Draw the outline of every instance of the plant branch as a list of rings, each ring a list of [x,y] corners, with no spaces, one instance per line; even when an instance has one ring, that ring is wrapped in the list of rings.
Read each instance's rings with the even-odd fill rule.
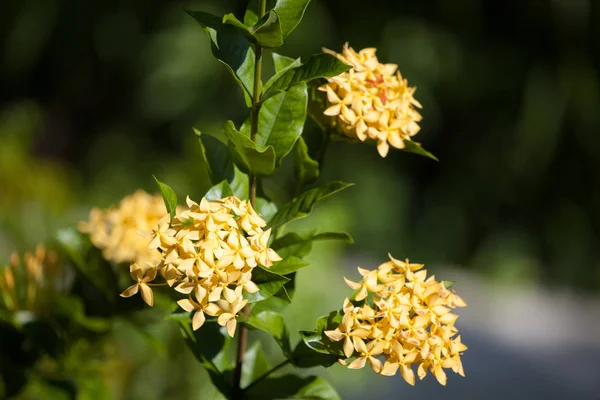
[[[288,359],[277,365],[270,370],[265,373],[252,382],[249,386],[244,389],[244,391],[247,391],[257,384],[265,379],[273,373],[278,370],[289,364],[291,361]]]
[[[251,125],[250,136],[252,141],[256,142],[258,131],[258,127],[260,108],[261,88],[262,66],[263,49],[261,45],[257,43],[254,48],[255,54],[255,61],[251,116]],[[238,345],[236,359],[236,364],[233,377],[232,400],[241,400],[244,394],[241,385],[242,367],[247,346],[248,334],[248,329],[245,325],[241,324],[238,334]],[[256,202],[258,182],[257,176],[252,173],[249,174],[250,188],[249,198],[252,207],[256,209]],[[260,0],[258,14],[259,20],[266,12],[266,0]],[[242,316],[246,317],[250,314],[250,309],[247,305],[241,312]]]

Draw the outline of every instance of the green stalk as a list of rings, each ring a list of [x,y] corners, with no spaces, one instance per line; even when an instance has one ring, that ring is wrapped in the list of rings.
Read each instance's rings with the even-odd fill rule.
[[[255,52],[255,63],[253,92],[251,114],[251,127],[250,136],[252,141],[256,142],[258,131],[258,126],[260,107],[261,90],[262,62],[263,50],[261,45],[257,43],[254,48]],[[232,400],[242,400],[244,395],[243,389],[241,387],[241,379],[244,356],[247,347],[248,335],[248,329],[244,324],[240,324],[238,335],[238,344],[236,360],[236,365],[233,378]],[[249,176],[250,184],[250,191],[249,196],[252,207],[256,209],[256,203],[258,179],[252,172]],[[259,20],[266,12],[266,0],[260,0],[258,14]],[[242,312],[243,317],[249,316],[250,308],[246,307]]]

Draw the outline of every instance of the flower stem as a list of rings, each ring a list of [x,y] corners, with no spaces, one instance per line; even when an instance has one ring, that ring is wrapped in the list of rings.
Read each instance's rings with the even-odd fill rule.
[[[291,362],[289,359],[287,359],[274,367],[259,377],[254,381],[245,389],[244,390],[246,391],[265,379],[273,373],[278,370],[282,368]]]
[[[251,127],[250,136],[252,141],[256,142],[258,131],[258,126],[260,107],[261,88],[262,62],[263,50],[261,45],[257,43],[254,47],[255,57],[255,62],[251,116]],[[242,400],[244,393],[241,387],[241,379],[244,356],[247,347],[248,333],[248,329],[244,324],[240,324],[238,335],[238,345],[236,359],[236,364],[233,377],[232,400]],[[258,182],[258,178],[252,173],[249,174],[250,190],[249,197],[252,207],[256,209],[256,202]],[[266,12],[266,0],[260,0],[258,14],[259,20]],[[241,312],[242,316],[246,317],[250,314],[250,309],[247,305]]]

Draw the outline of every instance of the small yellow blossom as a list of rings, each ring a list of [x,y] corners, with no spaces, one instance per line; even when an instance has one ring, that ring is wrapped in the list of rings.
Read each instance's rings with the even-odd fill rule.
[[[369,138],[377,141],[377,148],[381,157],[386,157],[390,146],[400,149],[405,147],[404,141],[409,140],[421,130],[418,123],[422,118],[416,108],[422,108],[421,104],[413,97],[416,88],[408,86],[407,80],[403,79],[396,64],[383,64],[378,61],[375,48],[362,49],[358,53],[346,43],[341,54],[326,49],[322,50],[337,57],[342,61],[352,66],[352,69],[337,76],[327,79],[327,83],[318,89],[326,93],[327,105],[324,114],[331,117],[342,134],[350,138],[364,141]]]
[[[143,268],[136,264],[131,265],[131,274],[136,283],[124,291],[122,297],[128,297],[140,291],[145,302],[152,306],[151,282],[158,276],[162,276],[167,286],[188,297],[178,301],[178,305],[186,311],[192,313],[192,329],[197,330],[205,323],[206,315],[218,318],[217,322],[226,328],[230,336],[235,334],[238,313],[246,306],[247,300],[243,298],[243,292],[254,293],[260,289],[252,279],[252,271],[256,266],[270,267],[273,262],[282,259],[268,245],[271,229],[264,230],[266,223],[247,201],[231,196],[223,199],[210,201],[203,198],[199,204],[187,197],[187,208],[179,210],[172,222],[168,214],[158,221],[145,245],[159,253],[158,262],[147,262]]]
[[[399,370],[401,375],[408,384],[413,385],[416,377],[411,365],[417,365],[417,374],[422,380],[429,370],[442,385],[446,385],[446,374],[443,369],[449,368],[463,377],[464,372],[460,357],[467,348],[463,343],[454,324],[458,316],[449,311],[457,307],[463,307],[467,305],[458,295],[446,288],[443,282],[436,281],[434,276],[429,277],[421,264],[413,264],[394,259],[390,254],[390,260],[371,271],[359,268],[359,272],[363,277],[362,282],[354,282],[346,279],[346,283],[356,292],[353,300],[346,298],[343,305],[343,317],[341,323],[334,329],[323,332],[333,341],[343,341],[343,353],[347,359],[355,357],[350,363],[343,359],[338,361],[352,369],[362,368],[368,363],[373,370],[381,375],[392,376]]]
[[[158,195],[151,195],[139,189],[134,193],[122,199],[117,207],[111,207],[105,210],[93,208],[90,213],[89,220],[79,224],[79,230],[84,233],[89,233],[92,243],[102,250],[105,259],[119,263],[126,262],[130,263],[135,262],[142,266],[147,262],[153,262],[160,259],[160,255],[156,248],[148,248],[148,238],[152,233],[159,220],[167,213],[162,197]]]
[[[53,251],[47,251],[44,245],[40,244],[33,253],[25,252],[21,259],[16,252],[10,256],[10,265],[0,269],[0,290],[3,307],[10,311],[20,311],[25,310],[38,313],[44,310],[53,294],[66,288],[64,287],[68,282],[59,263],[57,254]]]

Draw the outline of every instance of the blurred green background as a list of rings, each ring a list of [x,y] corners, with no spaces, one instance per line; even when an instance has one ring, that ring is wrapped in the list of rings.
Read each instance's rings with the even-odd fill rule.
[[[347,40],[353,48],[377,47],[380,61],[397,63],[423,105],[422,131],[414,138],[439,157],[440,163],[398,151],[381,160],[372,146],[337,144],[329,152],[321,183],[334,178],[357,183],[354,188],[318,207],[317,214],[298,226],[347,229],[357,241],[354,246],[319,246],[313,257],[315,266],[300,273],[298,298],[289,311],[292,328],[311,328],[314,318],[340,306],[346,292],[341,277],[365,259],[364,267],[374,267],[390,253],[435,266],[456,265],[495,285],[548,288],[595,294],[600,287],[600,2],[589,0],[541,0],[491,2],[480,0],[395,1],[313,0],[303,22],[280,51],[285,55],[305,58],[325,47],[338,51]],[[3,0],[0,4],[0,260],[7,260],[12,249],[28,249],[53,236],[57,228],[71,226],[86,218],[91,206],[106,207],[139,187],[154,192],[153,173],[169,184],[180,194],[199,198],[210,185],[191,126],[204,131],[217,130],[225,119],[244,120],[243,97],[224,67],[213,59],[204,33],[182,8],[242,14],[244,1]],[[176,328],[164,323],[155,328],[160,341],[170,344],[157,353],[123,326],[111,351],[121,372],[108,373],[112,391],[108,398],[212,398],[198,393],[204,375],[185,351]],[[274,191],[282,191],[292,183],[286,166],[269,184]],[[346,385],[350,372],[334,368],[336,386]]]

